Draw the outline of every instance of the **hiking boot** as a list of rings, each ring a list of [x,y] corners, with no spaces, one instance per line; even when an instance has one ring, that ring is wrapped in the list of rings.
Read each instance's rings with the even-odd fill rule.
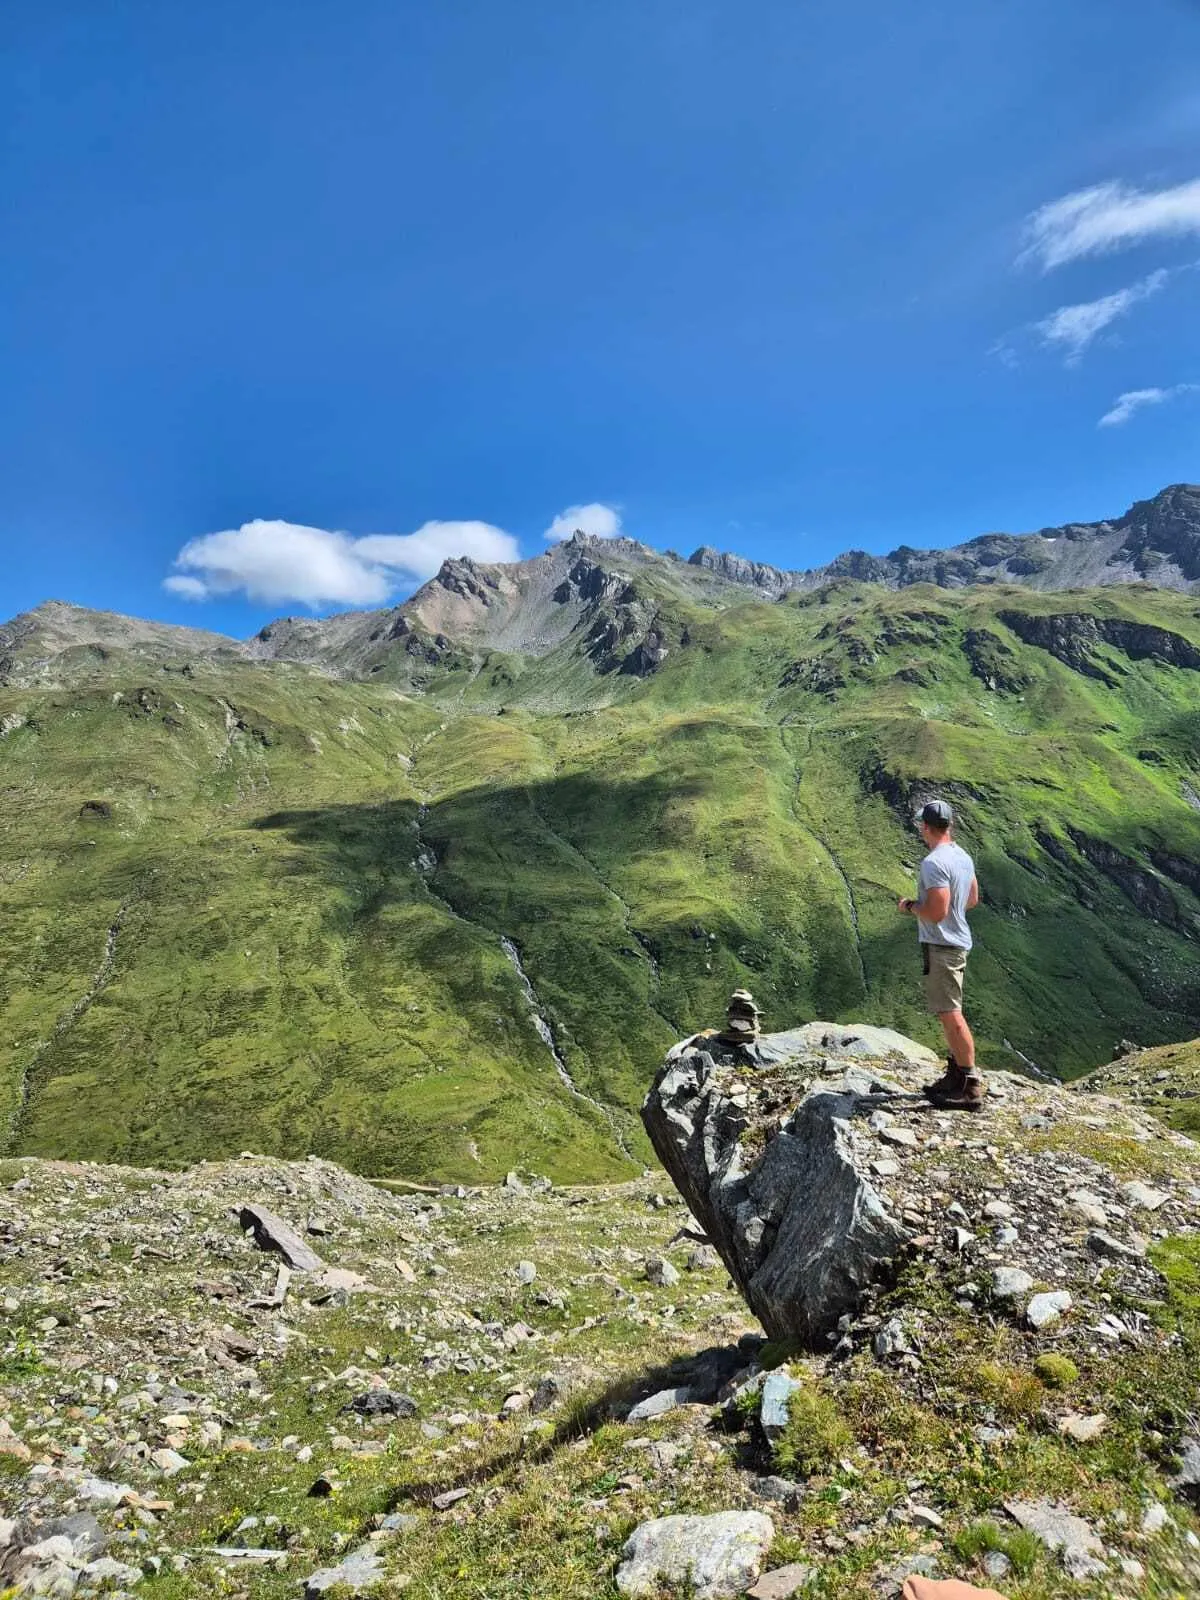
[[[986,1099],[986,1091],[982,1075],[976,1071],[963,1073],[962,1085],[959,1091],[939,1096],[934,1103],[942,1110],[959,1110],[971,1112],[978,1112],[982,1110]]]
[[[925,1087],[922,1091],[925,1096],[932,1100],[940,1100],[949,1095],[961,1094],[966,1074],[951,1055],[947,1059],[947,1069],[943,1076]]]

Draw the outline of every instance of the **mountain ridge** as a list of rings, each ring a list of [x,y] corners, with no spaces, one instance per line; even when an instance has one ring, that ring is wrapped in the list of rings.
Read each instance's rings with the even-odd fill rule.
[[[387,657],[400,651],[432,667],[461,649],[544,656],[563,643],[578,625],[617,612],[608,647],[637,636],[639,645],[653,630],[655,606],[637,588],[639,578],[669,596],[705,606],[735,604],[750,595],[776,600],[844,580],[900,589],[926,584],[948,589],[1005,583],[1041,591],[1143,584],[1188,593],[1200,590],[1200,486],[1176,483],[1133,505],[1119,518],[1050,527],[1024,534],[986,533],[942,550],[901,546],[883,558],[851,549],[821,567],[789,570],[702,545],[686,560],[627,538],[603,539],[578,532],[552,549],[515,563],[487,564],[465,557],[451,558],[411,596],[393,607],[342,612],[323,617],[274,618],[248,640],[49,601],[0,625],[0,677],[16,652],[42,648],[47,659],[73,648],[170,648],[196,654],[231,652],[252,659],[289,661],[352,677],[376,674]]]

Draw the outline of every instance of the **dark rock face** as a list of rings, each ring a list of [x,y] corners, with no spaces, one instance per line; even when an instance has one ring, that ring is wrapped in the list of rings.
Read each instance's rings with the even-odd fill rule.
[[[871,1181],[869,1165],[850,1129],[879,1105],[886,1086],[853,1059],[907,1046],[932,1062],[932,1054],[885,1030],[812,1025],[763,1037],[747,1052],[701,1035],[671,1049],[646,1098],[641,1114],[657,1154],[720,1255],[743,1296],[770,1336],[808,1346],[819,1345],[870,1286],[886,1276],[909,1239]],[[786,1063],[790,1073],[773,1124],[756,1124],[748,1108],[770,1098],[771,1068]],[[817,1075],[832,1061],[833,1078],[804,1083],[797,1101],[793,1066],[819,1050],[828,1052],[811,1063]]]
[[[1114,687],[1117,681],[1109,663],[1098,662],[1093,651],[1106,644],[1123,652],[1130,660],[1153,660],[1165,665],[1200,671],[1200,649],[1183,636],[1157,626],[1120,619],[1097,617],[1087,612],[1038,616],[1014,610],[1000,611],[999,619],[1025,642],[1048,651],[1070,668]]]
[[[1093,651],[1103,641],[1098,618],[1086,613],[1039,616],[1013,610],[999,612],[999,619],[1026,643],[1045,650],[1075,671],[1115,687],[1117,680],[1094,660]]]
[[[702,546],[689,557],[688,564],[713,572],[729,581],[760,590],[775,598],[794,588],[804,587],[807,574],[787,571],[707,546]]]
[[[464,557],[447,559],[443,564],[434,581],[449,592],[465,597],[473,598],[486,608],[492,604],[495,585],[471,558]]]
[[[1192,581],[1200,579],[1200,486],[1180,484],[1168,487],[1150,500],[1135,503],[1126,514],[1111,526],[1126,533],[1120,554],[1133,562],[1142,570],[1150,572],[1157,563],[1152,557],[1169,560],[1178,566],[1185,579]]]
[[[1116,848],[1077,829],[1069,828],[1070,835],[1080,853],[1119,887],[1142,913],[1163,925],[1189,936],[1193,931],[1171,892],[1156,876]]]
[[[989,690],[1002,693],[1019,693],[1028,686],[1031,680],[1020,666],[1015,655],[998,635],[987,629],[968,629],[963,637],[962,648],[974,675],[982,681]]]

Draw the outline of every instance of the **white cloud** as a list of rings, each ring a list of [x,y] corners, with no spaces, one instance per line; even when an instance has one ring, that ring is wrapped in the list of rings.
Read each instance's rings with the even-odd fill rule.
[[[448,556],[467,556],[484,563],[511,562],[520,559],[516,538],[499,528],[481,521],[428,521],[410,535],[372,535],[355,540],[355,551],[361,558],[423,578],[432,577]]]
[[[1065,349],[1067,364],[1075,364],[1095,337],[1114,321],[1128,312],[1134,305],[1158,292],[1171,276],[1166,270],[1160,269],[1127,287],[1092,301],[1060,307],[1045,318],[1034,324],[1034,331],[1041,335],[1044,344]]]
[[[185,599],[198,600],[241,593],[251,600],[270,604],[296,602],[315,608],[325,605],[365,606],[382,605],[404,583],[432,577],[447,557],[469,555],[483,561],[513,561],[519,554],[516,540],[503,530],[481,522],[428,522],[411,535],[374,535],[356,539],[346,534],[275,520],[256,519],[235,529],[204,535],[185,544],[174,563],[178,571],[163,581],[167,589]]]
[[[1166,388],[1154,387],[1126,392],[1120,395],[1109,410],[1099,420],[1098,426],[1118,426],[1124,424],[1139,410],[1147,406],[1161,404],[1182,394],[1197,391],[1200,385],[1189,383],[1181,383]]]
[[[1200,179],[1161,190],[1138,190],[1114,180],[1068,194],[1039,208],[1026,220],[1025,247],[1019,259],[1039,261],[1045,271],[1080,258],[1124,248],[1155,237],[1200,233]]]
[[[545,537],[548,541],[557,542],[569,539],[576,530],[600,538],[614,538],[622,535],[621,515],[617,509],[602,503],[593,502],[585,504],[569,506],[557,515],[545,532]]]
[[[192,576],[180,575],[172,575],[163,580],[163,587],[180,598],[195,601],[201,601],[208,598],[208,589],[203,581]]]

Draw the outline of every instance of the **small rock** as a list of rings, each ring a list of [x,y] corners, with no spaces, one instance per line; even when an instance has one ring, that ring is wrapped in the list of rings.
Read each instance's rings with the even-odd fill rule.
[[[1169,1198],[1166,1193],[1135,1180],[1122,1185],[1122,1192],[1130,1204],[1151,1211],[1157,1211]]]
[[[520,1284],[529,1285],[533,1283],[538,1275],[536,1265],[532,1261],[524,1260],[519,1263],[517,1270],[517,1277]]]
[[[1034,1278],[1022,1269],[1013,1267],[999,1267],[993,1272],[992,1283],[992,1292],[997,1299],[1014,1299],[1024,1296],[1033,1288]]]
[[[911,1348],[900,1316],[893,1316],[879,1328],[874,1337],[873,1344],[874,1353],[878,1359],[883,1360],[906,1352]]]
[[[921,1505],[915,1505],[909,1508],[911,1520],[918,1525],[937,1531],[945,1526],[943,1518],[931,1508]]]
[[[747,1600],[789,1600],[810,1582],[817,1569],[797,1562],[767,1572],[746,1592]]]
[[[793,1480],[777,1475],[769,1475],[751,1479],[750,1490],[757,1498],[780,1505],[787,1511],[799,1510],[803,1500],[803,1487]]]
[[[625,1544],[615,1583],[623,1595],[650,1600],[668,1586],[685,1587],[698,1600],[733,1600],[759,1579],[764,1555],[774,1538],[774,1525],[764,1513],[729,1511],[706,1516],[670,1516],[641,1523]]]
[[[1170,1514],[1166,1506],[1159,1502],[1154,1502],[1146,1508],[1141,1521],[1141,1529],[1144,1534],[1151,1535],[1159,1533],[1167,1526],[1171,1519]]]
[[[984,1208],[984,1214],[988,1219],[1007,1221],[1012,1220],[1015,1215],[1014,1207],[1007,1202],[998,1199],[987,1203]]]
[[[902,1126],[889,1125],[877,1129],[878,1137],[884,1142],[894,1146],[910,1149],[919,1148],[919,1141],[916,1135],[912,1130]]]
[[[1184,1437],[1180,1442],[1179,1448],[1181,1460],[1180,1470],[1171,1481],[1172,1487],[1181,1491],[1193,1499],[1200,1501],[1200,1438]]]
[[[377,1530],[378,1534],[397,1535],[416,1532],[421,1527],[421,1517],[410,1513],[389,1513],[380,1519]]]
[[[983,1566],[986,1576],[992,1579],[1001,1580],[1008,1576],[1011,1570],[1011,1562],[1009,1558],[1004,1552],[993,1550],[986,1552],[983,1558]]]
[[[150,1460],[156,1466],[167,1476],[171,1476],[183,1470],[190,1465],[189,1461],[178,1452],[172,1449],[164,1448],[151,1451]]]
[[[625,1420],[629,1423],[637,1423],[664,1415],[691,1401],[691,1390],[687,1387],[678,1387],[659,1391],[635,1404],[627,1414]]]
[[[77,1488],[75,1493],[78,1500],[103,1506],[114,1507],[119,1506],[126,1498],[135,1496],[135,1490],[129,1485],[115,1483],[94,1477],[84,1479]]]
[[[774,1440],[785,1430],[788,1420],[788,1403],[790,1398],[802,1385],[784,1371],[772,1371],[766,1377],[761,1388],[760,1423],[767,1440]]]
[[[1085,1443],[1097,1438],[1104,1430],[1107,1424],[1107,1416],[1103,1413],[1085,1415],[1077,1413],[1069,1413],[1058,1421],[1058,1432],[1078,1442]]]
[[[1027,1321],[1033,1329],[1040,1330],[1058,1321],[1062,1315],[1071,1309],[1073,1301],[1069,1291],[1061,1290],[1034,1295],[1026,1307],[1025,1316]]]
[[[1005,1509],[1019,1525],[1035,1535],[1050,1551],[1059,1552],[1072,1575],[1087,1576],[1091,1573],[1077,1574],[1070,1563],[1103,1555],[1103,1546],[1088,1523],[1061,1505],[1044,1500],[1039,1501],[1005,1501]]]
[[[872,1173],[880,1177],[895,1177],[900,1171],[900,1164],[892,1158],[881,1157],[871,1160],[870,1167]]]
[[[1134,1244],[1127,1244],[1108,1233],[1096,1229],[1087,1235],[1087,1247],[1093,1254],[1107,1259],[1136,1261],[1145,1258],[1145,1247]]]
[[[1100,1197],[1087,1189],[1079,1188],[1071,1192],[1069,1198],[1076,1212],[1091,1226],[1102,1228],[1107,1226],[1108,1219],[1106,1210]]]
[[[540,1379],[530,1399],[529,1410],[536,1415],[548,1409],[558,1401],[563,1391],[557,1379],[548,1375]]]
[[[144,1575],[141,1567],[122,1562],[107,1556],[103,1556],[83,1566],[81,1575],[86,1585],[104,1589],[121,1588],[138,1584]]]
[[[305,1600],[312,1600],[337,1587],[344,1587],[357,1594],[381,1583],[385,1575],[382,1561],[371,1545],[365,1544],[350,1552],[337,1566],[321,1569],[310,1575],[305,1584]]]
[[[469,1488],[464,1487],[450,1490],[436,1496],[431,1502],[435,1510],[444,1511],[449,1509],[471,1494]]]
[[[412,1418],[417,1414],[418,1408],[416,1403],[410,1396],[384,1388],[368,1390],[352,1399],[344,1409],[366,1417],[390,1416],[402,1419]]]
[[[661,1257],[651,1256],[646,1259],[645,1268],[645,1277],[651,1283],[659,1287],[674,1287],[679,1281],[679,1273],[673,1264]]]

